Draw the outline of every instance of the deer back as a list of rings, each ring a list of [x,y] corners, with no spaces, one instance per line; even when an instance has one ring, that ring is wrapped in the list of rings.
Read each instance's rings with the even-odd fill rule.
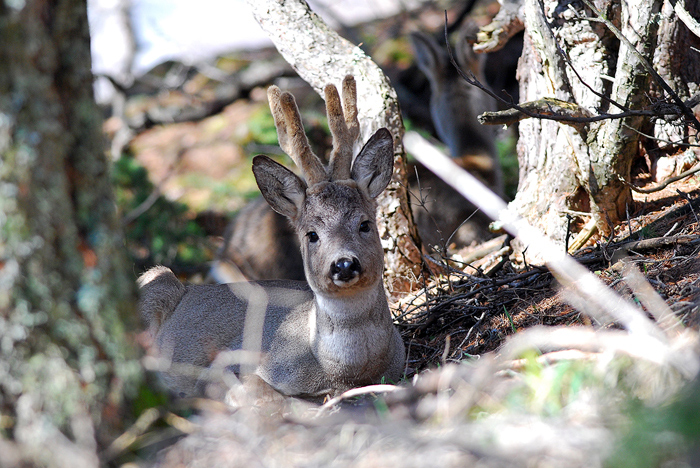
[[[218,251],[209,273],[215,282],[224,283],[245,280],[281,279],[304,280],[305,276],[299,241],[295,231],[288,218],[273,211],[262,196],[253,200],[243,207],[227,227],[221,247]]]
[[[289,219],[300,245],[307,282],[267,281],[221,285],[182,285],[168,268],[158,267],[145,273],[140,279],[142,316],[154,338],[156,354],[195,373],[171,371],[165,373],[165,382],[178,393],[188,395],[200,393],[204,384],[203,376],[224,351],[260,351],[260,359],[252,364],[237,358],[228,367],[235,372],[251,373],[284,395],[315,396],[342,391],[350,387],[401,377],[405,355],[402,340],[393,325],[382,282],[383,252],[375,222],[376,210],[375,198],[384,190],[391,177],[393,166],[393,139],[385,128],[373,134],[352,163],[352,147],[359,134],[354,79],[347,76],[343,83],[343,102],[333,86],[326,87],[327,109],[334,145],[328,167],[324,166],[309,147],[293,97],[273,86],[268,92],[281,146],[301,170],[301,177],[266,156],[256,156],[253,161],[253,171],[262,194],[273,210]]]

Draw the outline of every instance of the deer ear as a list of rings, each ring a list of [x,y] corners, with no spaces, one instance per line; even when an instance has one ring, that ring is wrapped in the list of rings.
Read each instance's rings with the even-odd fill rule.
[[[393,139],[389,131],[385,128],[381,128],[372,136],[362,149],[356,158],[352,166],[351,177],[370,197],[375,198],[385,189],[391,179],[393,171]]]
[[[306,183],[290,170],[266,156],[262,155],[258,155],[253,160],[253,170],[257,184],[263,196],[274,211],[291,219],[296,218],[306,197]]]
[[[410,34],[410,40],[414,53],[415,61],[418,67],[429,80],[435,82],[440,82],[447,66],[451,66],[448,62],[445,54],[442,50],[442,46],[431,36],[422,32],[417,31]]]

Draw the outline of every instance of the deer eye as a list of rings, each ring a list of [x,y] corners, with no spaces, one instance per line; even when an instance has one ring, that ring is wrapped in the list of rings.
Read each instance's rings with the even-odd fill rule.
[[[359,228],[361,232],[369,232],[370,230],[370,225],[369,221],[364,221],[359,225],[361,226]]]
[[[311,231],[306,234],[306,235],[309,241],[313,243],[317,242],[319,239],[319,237],[315,231]]]

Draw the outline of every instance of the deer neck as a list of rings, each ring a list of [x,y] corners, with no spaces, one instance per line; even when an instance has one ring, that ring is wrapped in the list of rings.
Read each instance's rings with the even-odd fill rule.
[[[380,281],[378,286],[353,296],[339,298],[316,295],[314,308],[310,318],[310,336],[313,352],[320,363],[329,373],[334,374],[339,378],[352,378],[353,376],[366,374],[371,367],[385,358],[391,341],[389,337],[393,331],[391,317],[383,287]]]
[[[378,318],[385,318],[388,313],[388,305],[382,283],[352,295],[342,296],[328,296],[315,293],[315,300],[317,320],[321,332],[324,323],[336,327],[355,327],[357,323],[361,323]]]

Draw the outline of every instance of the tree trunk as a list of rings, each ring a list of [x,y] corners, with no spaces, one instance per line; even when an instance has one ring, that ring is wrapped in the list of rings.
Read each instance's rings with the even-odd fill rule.
[[[684,1],[665,2],[662,8],[658,35],[660,39],[654,54],[654,64],[660,76],[665,79],[679,96],[682,100],[687,100],[700,93],[700,37],[700,1]],[[697,132],[689,132],[688,127],[674,124],[660,120],[655,123],[653,132],[655,137],[659,138],[659,146],[663,148],[670,146],[667,142],[674,142],[690,139],[690,143],[700,143]],[[672,4],[680,5],[692,18],[684,22]],[[657,89],[653,94],[657,98],[664,95]]]
[[[526,119],[521,122],[518,155],[520,166],[520,181],[516,198],[509,206],[562,245],[567,229],[567,211],[591,212],[600,231],[608,235],[616,223],[624,219],[632,198],[628,183],[633,160],[639,154],[641,131],[649,124],[648,118],[632,116],[578,125],[560,123],[550,120]],[[620,113],[621,109],[600,97],[599,93],[628,108],[636,110],[651,107],[648,96],[653,89],[651,76],[637,56],[625,43],[618,40],[603,22],[587,20],[598,16],[581,2],[568,2],[557,0],[525,0],[524,15],[526,30],[525,46],[519,67],[520,101],[533,101],[546,97],[554,97],[579,106],[594,115]],[[662,0],[596,0],[594,4],[647,60],[651,61],[655,50],[673,49],[679,52],[670,33],[661,36],[661,47],[657,48],[657,33]],[[695,63],[684,70],[675,64],[666,67],[666,78],[678,90],[678,79],[686,83],[685,97],[697,87],[699,75],[689,76],[689,70],[696,70],[700,60],[686,49],[682,56],[685,61]],[[661,28],[681,28],[674,16],[664,17]],[[566,63],[561,51],[569,57],[571,64]],[[687,142],[687,126],[683,131]]]
[[[413,221],[406,190],[406,160],[402,142],[404,129],[395,91],[382,71],[361,49],[342,38],[325,24],[308,6],[303,0],[248,0],[257,21],[268,34],[281,54],[303,78],[323,97],[323,86],[333,82],[340,90],[342,80],[346,74],[353,74],[357,82],[358,94],[358,111],[362,135],[365,140],[379,128],[386,127],[393,134],[395,145],[394,175],[388,187],[378,199],[377,221],[385,252],[385,284],[389,293],[395,297],[414,288],[421,268],[420,241]]]
[[[126,339],[128,330],[135,322],[135,290],[115,212],[101,127],[102,119],[93,97],[86,0],[68,0],[56,3],[37,0],[0,3],[0,364],[0,443],[6,435],[28,463],[49,466],[97,466],[96,447],[118,429],[123,392],[133,389],[141,373],[134,349]]]

